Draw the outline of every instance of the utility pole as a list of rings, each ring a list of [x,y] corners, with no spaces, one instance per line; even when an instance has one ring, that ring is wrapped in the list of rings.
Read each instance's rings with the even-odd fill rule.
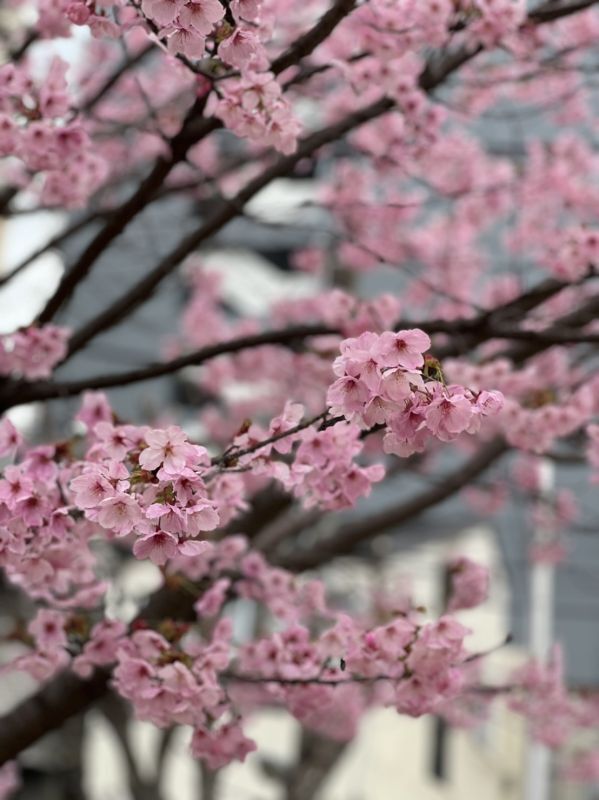
[[[530,568],[529,609],[529,647],[531,655],[540,662],[545,662],[549,654],[553,638],[554,588],[555,566],[551,563],[533,561]],[[547,747],[529,737],[526,760],[525,791],[524,796],[525,800],[549,800],[551,789],[551,752]],[[539,481],[539,498],[541,503],[549,505],[553,502],[555,482],[554,463],[544,457],[541,461]],[[546,544],[553,539],[554,531],[545,529],[540,522],[533,533],[533,544]]]

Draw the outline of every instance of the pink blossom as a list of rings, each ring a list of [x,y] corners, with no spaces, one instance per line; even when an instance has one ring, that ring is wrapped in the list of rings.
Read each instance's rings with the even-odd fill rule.
[[[3,417],[0,420],[0,457],[13,455],[22,442],[22,438],[17,430],[8,417]]]
[[[431,343],[429,336],[421,330],[414,329],[412,330],[403,330],[396,333],[386,332],[381,335],[378,347],[378,351],[381,364],[387,367],[400,367],[406,370],[416,370],[423,366],[424,360],[423,353],[430,349]]]
[[[258,17],[260,13],[262,3],[261,0],[232,0],[231,9],[236,18],[248,21],[255,21]]]
[[[181,429],[171,425],[165,430],[151,430],[146,433],[145,440],[148,446],[140,453],[139,462],[144,469],[155,470],[162,466],[165,471],[171,475],[175,476],[181,473],[185,467],[189,449],[186,435]]]
[[[106,396],[103,392],[85,392],[80,410],[74,418],[85,424],[88,430],[92,431],[98,422],[108,422],[112,421],[112,412]]]
[[[54,367],[65,357],[67,350],[67,342],[71,332],[66,328],[50,325],[46,325],[39,328],[33,326],[5,336],[0,336],[0,374],[10,375],[14,374],[30,379],[46,378],[50,376]],[[40,133],[40,141],[38,145],[32,145],[39,148],[40,153],[46,153],[51,146],[45,131],[42,127],[36,129],[31,125],[30,132],[32,139],[37,129]]]
[[[215,616],[220,610],[227,597],[227,591],[231,583],[230,579],[224,578],[215,582],[213,586],[204,593],[194,605],[194,609],[199,618]]]
[[[180,53],[191,59],[196,59],[200,58],[204,55],[205,47],[205,37],[199,34],[192,27],[186,27],[181,24],[175,30],[168,38],[168,48],[170,52],[175,54]]]
[[[220,57],[229,64],[240,69],[246,68],[253,61],[263,59],[263,49],[259,40],[255,33],[248,29],[237,27],[233,33],[220,44],[218,52]]]
[[[65,615],[61,612],[55,611],[48,609],[40,609],[34,619],[29,623],[28,628],[29,633],[34,637],[36,644],[41,650],[46,650],[58,647],[65,647],[67,643],[67,639],[65,631],[65,624],[66,620]]]
[[[449,396],[443,393],[430,403],[425,414],[425,423],[428,429],[436,436],[443,441],[451,441],[460,433],[466,430],[471,422],[473,412],[471,403],[461,394],[456,394]]]
[[[224,724],[217,728],[210,730],[198,728],[194,731],[191,744],[191,751],[194,756],[203,760],[209,768],[214,770],[225,766],[233,760],[244,761],[246,756],[257,748],[255,742],[245,737],[239,724],[234,722]]]
[[[89,677],[96,666],[103,666],[117,661],[117,652],[122,643],[127,630],[125,624],[116,620],[102,620],[93,627],[90,637],[84,646],[83,652],[73,660],[72,667],[81,677]]]
[[[128,534],[142,522],[142,513],[138,504],[134,498],[123,492],[119,492],[110,497],[103,499],[98,506],[98,514],[97,519],[99,524],[111,531],[117,536],[123,536]]]
[[[156,21],[159,25],[164,26],[173,22],[176,18],[184,4],[185,0],[142,0],[141,6],[144,14]]]
[[[115,494],[115,489],[106,477],[102,474],[100,470],[91,470],[76,477],[70,482],[70,487],[74,495],[74,500],[77,506],[82,509],[93,508],[97,506],[104,500],[111,497]]]
[[[140,559],[148,558],[158,565],[163,565],[177,554],[177,538],[173,535],[164,531],[157,531],[137,539],[134,545],[133,550],[134,555]]]
[[[224,8],[218,0],[193,0],[187,3],[179,10],[179,18],[181,23],[185,28],[194,30],[202,36],[206,36],[211,33],[215,23],[221,20],[224,15]]]
[[[449,572],[451,576],[451,593],[448,605],[448,611],[473,608],[481,604],[487,599],[489,588],[489,569],[465,557],[453,559],[449,566]]]

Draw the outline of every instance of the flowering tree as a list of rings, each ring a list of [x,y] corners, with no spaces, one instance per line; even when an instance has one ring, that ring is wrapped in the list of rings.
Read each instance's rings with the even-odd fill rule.
[[[2,669],[25,670],[43,685],[0,722],[1,795],[12,791],[19,752],[112,692],[141,718],[167,731],[180,725],[192,727],[191,753],[213,772],[255,748],[244,731],[244,718],[263,705],[283,706],[313,735],[349,740],[364,710],[379,703],[411,716],[443,712],[454,722],[499,693],[529,718],[538,736],[557,748],[575,728],[596,725],[596,701],[566,694],[557,662],[527,665],[503,687],[485,687],[456,611],[484,601],[489,575],[466,557],[451,564],[452,589],[445,614],[432,620],[414,604],[391,597],[356,616],[329,600],[324,582],[305,576],[459,492],[481,514],[509,502],[514,488],[485,472],[510,456],[519,491],[528,493],[538,520],[556,533],[577,514],[571,496],[559,490],[553,504],[539,499],[539,459],[589,455],[590,468],[599,468],[599,376],[596,369],[599,164],[590,134],[597,123],[592,81],[599,21],[595,0],[343,0],[296,3],[270,0],[13,0],[3,39],[8,61],[0,70],[1,210],[6,217],[40,207],[73,210],[74,221],[34,256],[95,224],[91,235],[32,324],[0,338],[0,449],[5,465],[0,483],[0,567],[36,609],[9,633],[22,652]],[[230,315],[217,277],[203,266],[198,252],[274,180],[296,174],[308,158],[316,167],[320,218],[327,231],[306,231],[306,246],[294,254],[294,267],[320,275],[321,290],[314,297],[275,303],[262,323]],[[120,234],[148,207],[176,194],[194,197],[202,210],[193,230],[77,330],[59,324],[72,299],[102,256],[118,248]],[[60,367],[106,331],[122,323],[184,264],[191,295],[164,359],[132,370],[65,380]],[[103,391],[175,373],[188,366],[203,393],[201,441],[174,424],[116,418]],[[59,442],[25,443],[6,413],[16,405],[82,396],[73,428]],[[162,587],[141,603],[134,617],[105,612],[107,595],[127,559],[150,561]],[[433,475],[431,486],[379,512],[339,517],[399,469]],[[545,118],[540,131],[501,153],[486,147],[479,121],[509,115]],[[402,274],[401,292],[361,297],[359,277],[380,270]],[[255,604],[269,622],[258,632],[234,636],[230,612],[238,603]],[[85,58],[70,66],[62,59],[60,42],[77,32]],[[596,776],[599,759],[589,751],[571,767],[574,775]],[[0,279],[6,285],[33,260],[33,255]],[[323,515],[332,517],[326,533],[312,534]],[[554,539],[537,557],[556,557]],[[230,388],[251,385],[242,402]],[[303,796],[288,780],[289,797]]]

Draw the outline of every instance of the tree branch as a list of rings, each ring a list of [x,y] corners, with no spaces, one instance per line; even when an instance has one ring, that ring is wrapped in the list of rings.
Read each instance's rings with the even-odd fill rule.
[[[70,299],[77,287],[103,252],[123,231],[132,219],[148,205],[174,166],[184,160],[190,147],[223,125],[217,118],[203,118],[199,126],[195,125],[197,118],[201,116],[209,94],[197,101],[189,112],[181,130],[170,142],[171,158],[158,158],[150,173],[130,199],[113,212],[105,227],[88,246],[77,262],[67,273],[39,316],[39,323],[49,322],[61,307]],[[301,36],[280,56],[271,63],[271,71],[277,75],[310,53],[327,38],[339,21],[353,9],[356,0],[337,0],[330,10],[307,32]]]
[[[363,520],[356,520],[345,525],[328,539],[305,551],[295,551],[275,558],[276,563],[285,568],[295,571],[301,571],[318,567],[337,556],[350,553],[360,543],[389,529],[402,524],[416,517],[426,510],[439,504],[466,486],[500,458],[509,448],[502,439],[498,438],[483,447],[473,456],[435,486],[425,490],[394,507],[386,509]]]
[[[597,4],[598,0],[579,0],[579,1],[556,7],[554,2],[547,2],[529,13],[529,20],[534,23],[541,24],[552,22],[564,17],[586,10]]]
[[[155,48],[155,44],[150,44],[139,50],[136,54],[123,61],[123,62],[88,99],[84,101],[79,110],[80,113],[87,113],[93,109],[110,91],[119,81],[127,71],[142,63],[145,59]]]
[[[39,40],[39,34],[37,30],[30,29],[20,46],[9,52],[7,62],[10,63],[16,63],[22,59],[33,44]]]
[[[33,383],[22,381],[6,382],[0,393],[0,411],[22,403],[75,396],[86,390],[95,390],[123,386],[167,375],[189,366],[198,366],[217,356],[265,345],[289,345],[311,336],[337,334],[341,332],[324,324],[315,323],[281,330],[268,331],[211,345],[168,361],[155,363],[131,370],[97,376],[90,376],[67,382],[53,381],[40,381]],[[582,333],[572,329],[581,324],[579,311],[572,317],[566,317],[550,328],[540,331],[525,331],[507,327],[507,320],[517,312],[520,314],[537,306],[569,285],[554,279],[548,279],[515,299],[472,318],[452,320],[399,320],[394,328],[417,327],[430,334],[441,333],[465,338],[461,348],[453,342],[434,351],[441,357],[447,357],[472,348],[489,339],[499,338],[525,341],[529,346],[534,344],[541,348],[554,344],[594,343],[599,337],[594,333]],[[582,319],[588,319],[588,310]]]
[[[80,282],[86,277],[93,265],[110,244],[124,231],[127,226],[151,201],[172,169],[185,158],[190,147],[219,126],[218,121],[204,118],[199,126],[195,124],[202,114],[207,100],[207,95],[194,103],[188,114],[180,132],[170,140],[170,157],[159,157],[150,173],[142,182],[132,196],[111,213],[105,225],[87,246],[76,263],[65,273],[56,290],[38,317],[38,322],[42,324],[49,322],[64,304],[71,298]]]
[[[300,160],[311,155],[321,147],[348,133],[355,128],[393,109],[395,104],[390,98],[384,97],[368,106],[352,113],[344,119],[305,138],[299,145],[296,153],[280,159],[244,187],[235,198],[222,201],[220,208],[209,218],[199,230],[185,238],[158,266],[114,304],[89,322],[72,338],[69,356],[78,351],[99,333],[119,323],[126,315],[148,299],[160,282],[178,266],[197,247],[221,229],[242,211],[247,202],[274,179],[289,174]],[[430,93],[444,82],[447,77],[484,50],[480,46],[474,49],[463,47],[429,60],[419,79],[420,88],[424,91]],[[322,41],[345,14],[354,7],[348,0],[338,0],[337,4],[316,25]],[[318,38],[313,32],[309,32],[298,40],[296,56],[305,57],[319,44]],[[273,62],[272,68],[276,74],[292,64],[291,54],[296,45],[292,45],[288,52]],[[532,22],[542,23],[549,20],[530,18]],[[561,16],[567,12],[563,10]]]
[[[334,30],[341,21],[355,8],[356,0],[337,0],[312,28],[302,35],[282,54],[271,63],[271,71],[278,75],[288,68],[297,64],[304,58],[312,53]]]
[[[336,140],[354,128],[392,109],[393,102],[386,97],[347,116],[339,122],[318,131],[302,141],[294,154],[282,157],[247,184],[234,198],[222,200],[216,210],[199,229],[186,237],[152,270],[111,306],[82,327],[70,340],[69,356],[77,352],[100,333],[116,325],[150,297],[161,281],[174,271],[184,259],[200,245],[220,230],[240,213],[247,202],[276,178],[290,174],[297,163],[323,146]]]
[[[305,338],[335,332],[327,326],[316,324],[289,328],[284,330],[268,331],[250,336],[246,336],[208,346],[166,362],[161,362],[125,372],[95,377],[89,377],[67,382],[57,382],[19,383],[4,389],[0,395],[0,407],[9,407],[21,403],[75,396],[86,390],[100,389],[127,385],[159,377],[189,366],[197,366],[220,355],[233,353],[254,347],[272,344],[288,345]],[[5,405],[1,405],[3,396]]]

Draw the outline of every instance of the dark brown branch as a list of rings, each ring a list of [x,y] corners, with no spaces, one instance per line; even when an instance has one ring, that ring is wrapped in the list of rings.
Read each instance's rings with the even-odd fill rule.
[[[326,410],[311,418],[305,420],[295,426],[257,442],[245,448],[240,448],[234,447],[227,450],[223,454],[212,459],[212,464],[216,466],[222,465],[226,466],[247,455],[254,453],[271,444],[273,444],[302,431],[311,426],[326,419],[328,411]],[[332,424],[344,421],[343,416],[330,421]]]
[[[5,214],[11,201],[16,195],[18,193],[19,189],[13,186],[8,186],[0,191],[0,215]]]
[[[140,50],[136,54],[125,60],[105,81],[96,91],[96,92],[83,102],[79,109],[79,113],[87,113],[93,109],[110,91],[129,70],[141,64],[150,53],[154,50],[155,46],[151,44]]]
[[[74,334],[70,343],[69,356],[78,351],[100,333],[116,325],[150,297],[161,281],[175,270],[183,260],[201,244],[220,230],[240,213],[247,202],[276,178],[290,174],[297,163],[323,146],[337,140],[352,129],[392,109],[393,102],[386,97],[376,102],[347,116],[339,122],[329,126],[305,138],[292,155],[282,157],[251,181],[233,199],[223,199],[215,211],[198,230],[184,238],[160,263],[110,307],[93,319]]]
[[[42,688],[36,694],[22,702],[13,710],[2,717],[0,728],[0,764],[12,759],[47,733],[59,727],[70,718],[99,699],[107,689],[109,673],[98,669],[90,679],[83,680],[69,672],[65,672]]]
[[[323,324],[316,323],[261,333],[221,342],[165,362],[159,362],[131,370],[97,376],[89,376],[70,382],[46,381],[31,383],[20,381],[6,382],[0,395],[0,407],[4,409],[27,402],[76,396],[83,391],[123,386],[167,375],[189,366],[197,366],[217,356],[263,345],[289,345],[311,336],[341,333]],[[400,320],[395,327],[417,327],[431,334],[442,333],[458,337],[458,341],[434,350],[439,356],[446,357],[473,348],[482,342],[494,338],[520,340],[543,347],[553,344],[576,343],[589,343],[597,340],[597,334],[575,332],[572,320],[566,325],[564,321],[544,331],[523,331],[505,326],[507,319],[516,313],[520,315],[545,301],[568,285],[554,279],[547,279],[518,298],[472,318],[452,320],[441,319],[428,321]]]
[[[27,34],[20,46],[11,51],[8,55],[8,62],[14,64],[21,60],[25,55],[29,49],[39,38],[39,34],[37,30],[32,29]]]
[[[552,2],[547,2],[538,8],[529,13],[529,20],[534,23],[539,24],[548,23],[559,19],[585,10],[597,4],[598,0],[578,0],[580,1],[557,6]]]
[[[357,127],[386,113],[394,107],[394,100],[384,97],[366,107],[353,112],[340,121],[310,135],[300,142],[295,153],[278,159],[275,163],[251,181],[232,199],[223,200],[212,216],[195,232],[186,237],[158,266],[109,308],[92,320],[72,337],[69,355],[75,353],[101,332],[117,324],[149,297],[162,280],[176,269],[187,256],[239,214],[247,203],[261,190],[275,179],[290,174],[299,161],[311,155],[323,146],[337,140]],[[424,91],[430,91],[471,58],[479,51],[459,50],[428,66],[422,73],[420,84]]]
[[[556,320],[556,324],[544,331],[539,333],[539,337],[532,336],[526,338],[525,342],[513,346],[494,356],[494,358],[502,357],[511,359],[514,363],[518,364],[543,351],[548,345],[547,339],[553,334],[559,335],[562,331],[584,326],[594,321],[599,314],[599,295],[595,295],[584,302],[581,306]],[[586,336],[585,341],[589,341],[589,337],[584,334]]]
[[[272,344],[288,345],[310,336],[320,335],[333,332],[327,325],[307,325],[281,330],[270,331],[227,341],[205,347],[167,362],[161,362],[134,370],[97,377],[89,377],[67,382],[43,382],[27,384],[18,384],[5,392],[5,398],[8,394],[11,405],[28,402],[75,396],[88,389],[100,389],[125,385],[159,377],[189,366],[197,366],[220,355],[238,352],[245,349]]]
[[[499,338],[513,340],[519,340],[541,344],[551,345],[566,344],[590,344],[599,343],[599,334],[594,332],[579,332],[558,326],[545,330],[535,331],[519,330],[515,330],[507,328],[493,328],[493,338]]]
[[[441,503],[466,486],[500,458],[509,449],[504,441],[498,438],[480,448],[478,452],[435,486],[425,490],[394,507],[386,509],[363,520],[356,520],[345,525],[327,540],[320,542],[307,551],[296,551],[275,559],[278,564],[294,571],[300,571],[320,566],[334,557],[350,553],[361,543],[387,530],[400,525],[418,516],[424,511]]]
[[[219,127],[218,121],[204,118],[201,125],[196,125],[197,119],[202,115],[207,97],[196,101],[190,110],[180,132],[169,141],[171,153],[169,157],[159,157],[151,171],[131,197],[111,213],[105,225],[88,245],[76,263],[65,273],[56,290],[38,317],[38,321],[43,324],[50,321],[62,306],[71,298],[80,282],[85,278],[97,260],[111,243],[124,231],[127,226],[151,201],[175,165],[183,161],[190,147],[213,130]]]
[[[407,679],[407,675],[393,676],[383,674],[371,676],[366,676],[351,674],[343,677],[329,678],[320,676],[301,678],[270,677],[231,672],[220,675],[224,681],[263,685],[273,684],[284,686],[303,686],[318,685],[335,687],[350,684],[372,684],[380,682],[388,682],[397,683]],[[465,687],[465,691],[477,693],[502,693],[515,690],[516,686],[502,685],[498,686],[473,685]],[[473,660],[471,656],[467,661]],[[476,658],[480,657],[477,653]]]
[[[315,26],[302,35],[280,56],[272,61],[271,69],[275,74],[279,74],[289,67],[293,66],[312,53],[333,31],[341,21],[345,17],[353,10],[356,4],[356,0],[336,0],[329,10],[323,15]]]
[[[41,323],[50,321],[57,312],[70,298],[79,284],[86,276],[93,265],[111,242],[119,236],[127,226],[152,200],[175,165],[184,160],[190,147],[223,125],[217,118],[202,118],[199,126],[194,124],[202,114],[207,100],[207,94],[202,100],[198,100],[191,109],[181,130],[169,143],[171,152],[170,158],[159,158],[148,176],[129,200],[113,212],[106,225],[88,246],[78,261],[66,274],[39,317]],[[301,36],[278,58],[271,65],[272,72],[277,75],[311,53],[327,37],[342,18],[350,12],[356,0],[338,0],[331,9],[307,32]]]

